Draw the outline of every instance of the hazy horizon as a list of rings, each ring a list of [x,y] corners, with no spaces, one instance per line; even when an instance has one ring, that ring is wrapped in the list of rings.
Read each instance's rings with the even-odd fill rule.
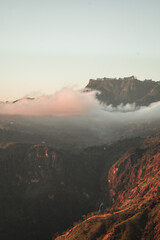
[[[44,0],[39,1],[35,0],[23,1],[17,0],[13,1],[9,0],[2,0],[0,4],[0,62],[1,66],[0,75],[1,82],[0,97],[0,101],[13,100],[35,93],[50,94],[64,87],[75,87],[78,89],[85,87],[90,78],[109,77],[115,78],[134,75],[141,79],[147,79],[160,80],[160,70],[159,66],[160,58],[160,27],[159,29],[160,17],[159,13],[160,3],[158,0],[150,1],[130,1],[124,0],[120,1],[112,0],[67,1],[63,0],[56,1]]]

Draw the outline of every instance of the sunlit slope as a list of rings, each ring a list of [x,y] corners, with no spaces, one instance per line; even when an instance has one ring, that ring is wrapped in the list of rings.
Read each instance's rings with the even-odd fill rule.
[[[153,138],[147,139],[139,149],[133,149],[129,151],[112,166],[108,175],[110,194],[113,204],[111,208],[92,216],[91,215],[82,222],[76,225],[64,234],[56,239],[61,240],[65,239],[72,240],[76,239],[79,240],[92,240],[96,239],[103,240],[139,240],[160,240],[160,143],[160,137]]]
[[[21,239],[25,240],[38,238],[39,240],[44,239],[49,240],[57,232],[63,232],[76,221],[82,218],[82,215],[93,211],[97,211],[103,200],[105,207],[110,205],[109,190],[109,185],[107,179],[108,172],[113,163],[125,153],[128,148],[134,145],[138,146],[142,140],[139,138],[131,140],[124,140],[111,145],[95,146],[84,149],[76,152],[75,149],[66,150],[49,147],[44,144],[26,144],[11,142],[0,143],[0,214],[0,238],[7,240],[11,238],[14,240]]]

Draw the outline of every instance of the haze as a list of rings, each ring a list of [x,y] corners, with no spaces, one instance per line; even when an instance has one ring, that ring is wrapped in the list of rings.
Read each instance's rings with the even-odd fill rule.
[[[1,0],[0,5],[0,77],[1,81],[0,96],[0,101],[14,100],[26,96],[33,96],[41,94],[52,94],[63,87],[74,86],[78,88],[83,88],[90,78],[105,77],[114,77],[135,75],[140,79],[146,79],[160,80],[160,70],[159,66],[160,58],[160,14],[159,16],[160,2],[157,0],[139,0],[132,1],[124,0],[120,1],[112,0],[95,0],[85,1],[71,0],[67,1],[63,0],[55,1],[57,0],[31,0],[26,1],[14,0]]]
[[[89,93],[85,93],[70,89],[62,89],[61,91],[49,96],[43,96],[33,100],[23,99],[15,103],[0,103],[0,117],[1,141],[11,141],[38,143],[44,143],[48,145],[53,145],[60,148],[71,147],[77,148],[90,146],[92,145],[107,144],[124,138],[128,138],[140,136],[146,136],[150,134],[155,134],[159,131],[160,107],[160,102],[153,103],[146,107],[135,107],[135,104],[120,105],[115,108],[110,105],[108,106],[100,104],[95,98],[95,92]]]

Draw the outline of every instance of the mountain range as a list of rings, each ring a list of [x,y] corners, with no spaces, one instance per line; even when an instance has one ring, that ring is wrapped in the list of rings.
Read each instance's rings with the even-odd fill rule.
[[[106,78],[108,77],[94,79],[90,79],[84,90],[84,92],[89,91],[97,91],[96,95],[98,100],[103,104],[117,106],[121,104],[125,105],[129,103],[131,104],[134,103],[138,106],[147,106],[152,103],[155,102],[160,101],[160,81],[153,81],[152,79],[139,80],[134,76],[129,76],[131,77],[117,78]],[[4,102],[0,101],[0,104],[11,103],[15,104],[24,100],[28,101],[37,99],[33,97],[25,97],[23,98],[17,99],[11,102],[5,101],[7,102]]]
[[[98,78],[97,80],[91,79],[90,80],[86,87],[86,89],[94,90],[98,91],[97,95],[97,99],[102,103],[108,105],[112,104],[110,105],[116,106],[120,104],[124,104],[125,105],[129,103],[134,103],[138,106],[147,106],[151,103],[158,101],[160,101],[160,81],[145,80],[143,81],[138,80],[136,77],[132,76],[131,77],[119,78],[120,79],[112,78]]]
[[[106,112],[101,108],[92,115],[74,117],[33,117],[0,115],[0,226],[0,239],[7,240],[36,240],[54,240],[130,240],[160,240],[160,129],[158,112],[156,119],[152,116],[148,119],[144,116],[141,120],[133,121],[129,124],[127,118],[122,117],[128,113],[114,113],[115,118],[111,118],[110,111],[106,118]],[[137,106],[147,106],[151,103],[160,101],[160,82],[155,82],[151,80],[139,81],[132,75],[131,77],[115,79],[106,78],[89,81],[84,91],[96,91],[96,96],[102,105],[111,105],[116,108],[120,104],[124,105],[133,103]],[[132,117],[138,114],[135,107]],[[20,99],[13,102],[14,107],[18,101],[24,102]],[[31,97],[24,101],[35,101]],[[119,121],[121,125],[117,125],[116,117]],[[111,122],[108,126],[107,121]]]

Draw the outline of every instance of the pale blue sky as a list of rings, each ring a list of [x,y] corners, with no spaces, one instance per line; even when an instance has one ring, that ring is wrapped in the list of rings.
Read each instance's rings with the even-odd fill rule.
[[[154,80],[160,80],[160,0],[154,0],[72,0],[0,0],[0,79],[1,83],[0,92],[0,100],[10,100],[18,98],[34,92],[38,92],[50,94],[63,87],[70,86],[81,88],[85,86],[90,78],[105,77],[122,77],[131,75],[135,75],[140,79],[151,78]]]

